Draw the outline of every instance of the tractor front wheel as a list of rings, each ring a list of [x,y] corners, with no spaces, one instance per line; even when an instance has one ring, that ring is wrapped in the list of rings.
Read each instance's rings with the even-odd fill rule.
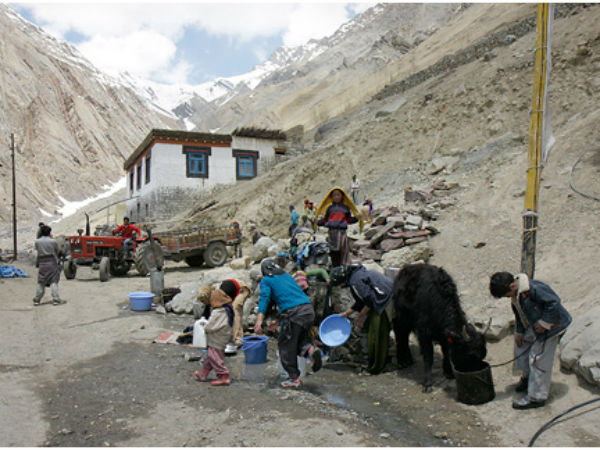
[[[110,276],[110,261],[109,257],[105,256],[101,258],[99,265],[99,275],[100,281],[104,282],[109,280]]]
[[[69,257],[66,261],[65,259],[63,271],[66,278],[67,279],[72,279],[76,278],[77,266],[74,261],[70,258]]]

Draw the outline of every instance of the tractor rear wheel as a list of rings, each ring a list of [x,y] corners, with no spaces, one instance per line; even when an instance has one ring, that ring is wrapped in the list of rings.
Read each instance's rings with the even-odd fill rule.
[[[69,258],[65,260],[63,270],[66,279],[72,279],[76,278],[77,266],[74,261],[70,258]]]
[[[219,241],[215,241],[210,243],[204,253],[204,261],[208,267],[215,267],[222,266],[225,262],[227,258],[227,250],[226,246],[223,242]]]
[[[191,267],[201,267],[204,262],[204,257],[203,253],[200,253],[195,255],[189,256],[184,259],[187,264]]]
[[[135,263],[138,273],[143,276],[147,275],[151,270],[155,270],[159,267],[162,267],[164,263],[164,257],[162,249],[157,242],[147,241],[137,245],[135,256]]]
[[[101,258],[99,265],[99,275],[100,281],[104,282],[109,280],[110,276],[110,261],[109,257],[105,256]]]

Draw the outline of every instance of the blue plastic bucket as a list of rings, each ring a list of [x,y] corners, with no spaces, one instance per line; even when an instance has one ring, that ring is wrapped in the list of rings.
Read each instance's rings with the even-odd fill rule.
[[[344,344],[351,334],[351,324],[348,319],[337,314],[332,314],[323,320],[319,328],[319,332],[320,340],[326,345],[330,347],[335,347]]]
[[[246,364],[261,364],[266,363],[267,359],[267,350],[268,336],[256,336],[248,336],[242,338],[242,349],[244,353],[245,357]]]
[[[134,311],[146,311],[150,310],[154,299],[154,294],[149,292],[143,292],[132,292],[127,295],[130,301],[130,309]]]

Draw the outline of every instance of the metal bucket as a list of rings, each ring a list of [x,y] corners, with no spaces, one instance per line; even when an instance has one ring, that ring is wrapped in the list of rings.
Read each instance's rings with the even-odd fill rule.
[[[159,271],[154,270],[150,272],[150,279],[151,291],[154,295],[154,303],[160,303],[162,293],[164,286],[164,274],[163,270]]]
[[[466,404],[475,405],[482,404],[492,400],[495,396],[494,384],[492,377],[491,369],[488,363],[481,361],[481,370],[466,372],[462,372],[453,368],[453,372],[456,380],[457,392],[457,400]]]

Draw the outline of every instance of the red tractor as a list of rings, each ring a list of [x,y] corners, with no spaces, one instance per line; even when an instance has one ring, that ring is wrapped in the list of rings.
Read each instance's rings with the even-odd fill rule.
[[[63,266],[64,274],[67,279],[75,278],[78,266],[88,266],[99,270],[99,277],[101,281],[107,281],[111,276],[121,276],[126,275],[134,263],[139,274],[145,276],[150,270],[162,268],[164,260],[163,253],[160,245],[160,241],[153,239],[151,234],[147,237],[143,238],[135,236],[130,242],[126,249],[124,245],[125,238],[119,236],[105,235],[90,235],[89,228],[89,217],[86,213],[86,234],[80,229],[77,236],[67,236],[67,243],[69,250]]]

